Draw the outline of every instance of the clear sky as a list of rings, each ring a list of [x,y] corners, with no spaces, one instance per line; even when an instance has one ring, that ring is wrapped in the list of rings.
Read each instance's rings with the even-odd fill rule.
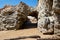
[[[5,7],[3,6],[7,4],[8,5],[14,5],[14,6],[20,3],[21,1],[25,3],[30,6],[35,7],[37,4],[37,0],[0,0],[0,8],[1,8]]]

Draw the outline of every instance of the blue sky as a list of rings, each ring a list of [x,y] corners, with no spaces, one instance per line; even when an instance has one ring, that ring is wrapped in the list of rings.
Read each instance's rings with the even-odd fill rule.
[[[0,8],[1,8],[5,7],[3,6],[7,4],[8,5],[14,5],[14,6],[20,3],[21,1],[25,3],[30,6],[35,7],[37,4],[37,0],[0,0]]]

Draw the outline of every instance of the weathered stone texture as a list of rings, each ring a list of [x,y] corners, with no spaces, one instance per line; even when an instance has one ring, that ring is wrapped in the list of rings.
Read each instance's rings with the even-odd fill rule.
[[[42,33],[52,33],[53,31],[53,22],[52,24],[53,20],[51,19],[52,17],[52,12],[51,14],[52,10],[51,12],[52,8],[52,3],[49,3],[53,1],[51,0],[39,0],[38,8],[39,12],[38,17],[38,27]],[[52,21],[52,22],[51,23],[51,21]]]
[[[55,12],[59,12],[60,14],[60,0],[53,0],[53,8]]]
[[[39,11],[38,18],[38,27],[42,33],[49,33],[54,32],[54,34],[60,34],[60,1],[58,0],[39,0],[39,2],[37,8],[38,13]],[[44,31],[43,32],[43,30],[44,30]]]
[[[25,13],[26,15],[30,15],[27,13],[31,12],[31,7],[30,7],[24,3],[22,2],[20,2],[20,4],[16,6],[17,10],[19,10],[21,12]]]
[[[37,19],[36,18],[32,16],[28,16],[28,18],[29,22],[33,24],[33,23],[37,23]]]
[[[53,0],[53,9],[57,19],[54,26],[54,34],[60,35],[60,0]]]
[[[54,34],[59,35],[60,35],[60,14],[55,12],[56,16],[56,20],[54,26]]]
[[[16,29],[14,30],[21,28],[22,25],[27,19],[28,12],[30,12],[30,7],[24,3],[22,1],[19,5],[15,6],[7,6],[7,5],[1,10],[0,19],[0,31],[3,30],[11,30]]]
[[[44,9],[45,10],[49,11],[50,10],[52,9],[52,4],[53,4],[52,0],[39,0],[38,3],[37,7],[36,8],[37,11],[40,11]],[[48,9],[49,10],[47,10],[47,9]]]
[[[9,30],[9,29],[17,29],[20,28],[20,27],[24,21],[26,21],[26,18],[23,13],[17,12],[17,11],[14,11],[12,10],[14,8],[10,9],[10,10],[8,9],[6,10],[4,9],[2,11],[0,15],[0,19],[1,21],[0,21],[1,24],[0,24],[0,30]],[[9,10],[8,12],[7,10]],[[23,21],[23,20],[25,20]],[[11,11],[10,10],[11,10]],[[23,15],[22,14],[23,14]]]

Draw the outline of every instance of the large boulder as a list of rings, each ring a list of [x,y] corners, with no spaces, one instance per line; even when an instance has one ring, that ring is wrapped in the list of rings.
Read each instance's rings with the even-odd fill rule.
[[[60,35],[60,13],[55,12],[56,16],[56,20],[54,26],[54,34],[56,35]]]
[[[54,29],[53,31],[54,27],[54,23],[55,19],[52,17],[43,17],[45,18],[40,18],[38,21],[38,28],[40,31],[40,32],[44,33],[48,33],[49,34],[53,33]]]
[[[53,0],[53,10],[57,19],[56,20],[54,26],[54,34],[59,35],[60,35],[60,0]]]
[[[29,6],[22,2],[19,3],[21,4],[16,5],[16,9],[20,11],[21,12],[26,13],[24,14],[29,15],[30,11],[31,13],[32,7]]]
[[[60,9],[60,4],[59,6],[60,2],[59,0],[39,0],[38,3],[38,7],[37,5],[36,9],[39,13],[38,14],[38,26],[39,30],[43,33],[49,33],[47,34],[54,32],[54,34],[56,34],[60,33],[60,28],[59,30],[60,22],[60,11],[59,13]]]
[[[9,6],[7,5],[3,8],[2,8],[0,16],[0,31],[3,30],[10,30],[17,29],[21,28],[21,27],[23,24],[27,19],[28,12],[31,12],[30,7],[24,3],[22,1],[19,5],[13,6]]]
[[[6,8],[1,11],[0,18],[0,30],[7,30],[18,29],[21,28],[19,27],[23,25],[22,24],[26,21],[27,17],[25,14],[26,13],[24,13],[14,10],[14,7],[8,7],[10,8]]]
[[[53,1],[54,0],[38,0],[38,4],[36,8],[34,9],[37,10],[38,12],[41,11],[43,9],[48,11],[52,9]]]
[[[53,6],[54,12],[56,12],[60,13],[60,0],[53,0]]]
[[[52,5],[53,3],[52,3],[52,0],[40,0],[38,1],[37,11],[40,12],[38,13],[38,28],[42,33],[48,33],[48,34],[53,32],[53,25],[54,23],[51,23],[54,22],[54,20],[50,18],[52,18],[53,14],[52,14]],[[51,22],[51,21],[53,21]]]

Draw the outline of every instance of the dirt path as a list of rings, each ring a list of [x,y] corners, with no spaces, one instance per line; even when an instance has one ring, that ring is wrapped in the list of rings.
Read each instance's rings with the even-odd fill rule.
[[[53,35],[43,35],[43,34],[39,32],[37,28],[32,28],[30,29],[26,29],[14,31],[13,30],[9,31],[1,31],[0,34],[0,40],[4,39],[8,39],[19,38],[20,37],[21,38],[25,37],[28,39],[31,39],[26,37],[28,37],[33,36],[40,36],[40,38],[52,38],[57,36]],[[34,39],[34,38],[33,37],[33,39]],[[24,40],[25,40],[25,39],[24,38]]]

